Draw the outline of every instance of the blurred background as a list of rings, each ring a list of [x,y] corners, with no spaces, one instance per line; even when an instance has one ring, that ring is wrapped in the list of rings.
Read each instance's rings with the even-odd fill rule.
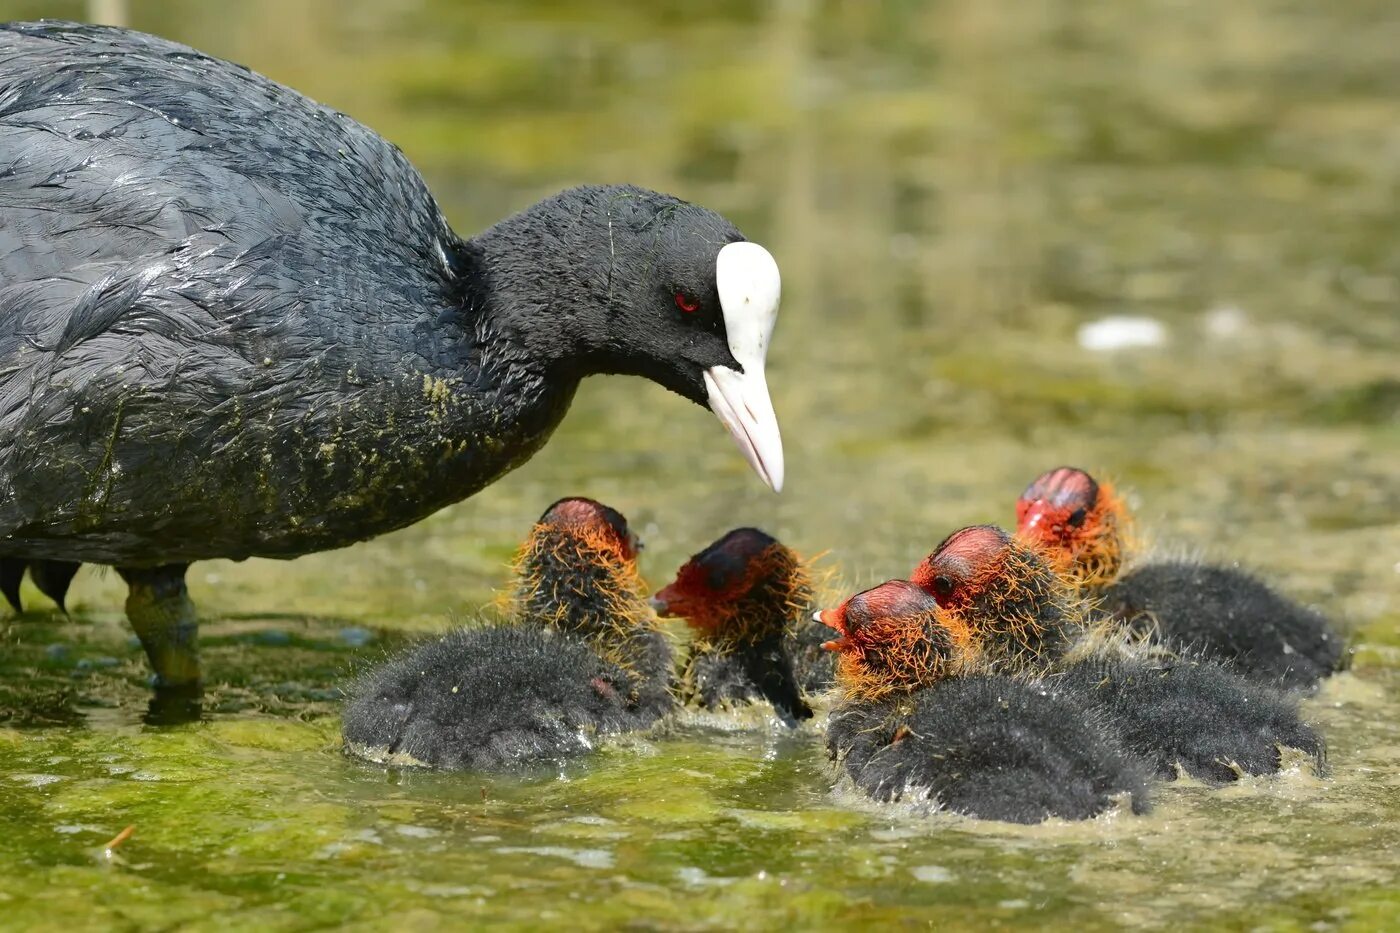
[[[114,19],[244,64],[357,118],[400,146],[422,171],[457,231],[466,236],[563,187],[584,182],[633,182],[720,210],[777,257],[784,275],[784,305],[770,356],[769,380],[788,449],[788,485],[780,497],[765,491],[712,415],[641,379],[589,379],[555,438],[530,463],[475,497],[399,534],[294,562],[199,563],[189,581],[202,612],[212,708],[325,719],[348,669],[404,632],[439,629],[473,612],[506,578],[505,562],[540,510],[565,493],[595,496],[624,511],[647,542],[643,573],[658,588],[684,558],[735,524],[757,524],[825,562],[849,589],[903,574],[947,533],[966,522],[1011,522],[1016,494],[1041,470],[1067,462],[1095,470],[1128,489],[1151,547],[1244,562],[1340,619],[1353,635],[1358,676],[1394,686],[1400,644],[1400,5],[1382,0],[1140,0],[1126,4],[1062,0],[826,0],[476,3],[445,0],[7,1],[4,16]],[[70,597],[81,625],[41,619],[5,629],[12,675],[0,683],[0,721],[103,722],[92,709],[113,706],[124,729],[144,703],[144,659],[125,639],[118,581],[85,569]],[[1156,851],[1094,880],[1128,901],[1173,857]],[[1390,729],[1378,766],[1392,770],[1400,711],[1390,687],[1369,696],[1368,730]],[[1180,868],[1179,892],[1237,872],[1233,863]],[[1368,813],[1384,839],[1400,841],[1393,804]],[[1016,875],[1006,861],[988,855],[988,884]],[[1285,861],[1298,839],[1281,837],[1267,855],[1234,854]],[[742,833],[727,854],[746,871],[772,863],[745,861]],[[1302,884],[1343,884],[1321,871]],[[270,764],[269,782],[296,781]],[[1196,905],[1216,910],[1240,892]]]

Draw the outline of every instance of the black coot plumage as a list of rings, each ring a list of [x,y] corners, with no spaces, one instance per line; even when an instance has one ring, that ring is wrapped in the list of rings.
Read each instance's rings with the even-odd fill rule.
[[[1120,745],[1108,723],[1071,693],[1045,682],[998,673],[979,663],[980,645],[956,613],[939,608],[934,598],[907,581],[891,581],[854,596],[818,617],[838,633],[829,646],[839,654],[838,680],[844,699],[831,713],[826,746],[857,787],[878,801],[935,799],[945,809],[985,819],[1034,824],[1050,817],[1085,820],[1111,809],[1115,799],[1126,795],[1135,813],[1148,809],[1147,769]]]
[[[365,675],[352,690],[343,719],[343,734],[348,751],[374,761],[449,769],[499,769],[578,756],[594,749],[599,737],[649,727],[674,706],[669,685],[673,660],[667,643],[650,619],[636,570],[636,545],[621,514],[592,500],[572,498],[552,505],[533,529],[518,562],[518,585],[510,620],[500,624],[455,630],[410,650]]]
[[[655,594],[651,603],[662,617],[683,617],[696,633],[678,679],[686,701],[710,710],[762,702],[768,702],[789,726],[813,716],[804,695],[803,676],[796,668],[794,657],[796,631],[813,627],[809,615],[812,592],[809,574],[796,553],[768,534],[752,527],[732,530],[695,555],[679,569],[675,580]]]
[[[1131,519],[1125,504],[1108,484],[1100,483],[1082,469],[1063,467],[1044,473],[1029,485],[1017,503],[1018,535],[1042,548],[1085,593],[1097,599],[1102,610],[1162,644],[1226,663],[1238,673],[1255,681],[1292,688],[1311,688],[1338,668],[1344,647],[1344,637],[1322,613],[1287,598],[1245,570],[1188,560],[1153,560],[1120,574],[1124,563],[1125,533]]]
[[[957,612],[987,649],[987,662],[1013,669],[1036,670],[1110,721],[1126,747],[1150,761],[1159,775],[1171,777],[1179,764],[1188,773],[1208,780],[1229,781],[1243,773],[1269,775],[1282,767],[1281,747],[1297,748],[1313,756],[1321,770],[1325,765],[1325,745],[1320,735],[1301,719],[1296,701],[1280,691],[1246,679],[1215,662],[1185,653],[1176,656],[1145,649],[1111,630],[1085,622],[1087,607],[1074,596],[1072,588],[1037,550],[995,526],[971,526],[951,534],[916,570],[913,578],[944,606]],[[1058,646],[1054,652],[1044,652],[1046,643]]]
[[[566,412],[581,377],[598,372],[642,375],[714,410],[767,483],[782,486],[782,447],[764,379],[764,357],[776,314],[780,283],[774,260],[721,216],[671,197],[629,186],[579,187],[549,198],[468,240],[454,235],[422,179],[398,149],[350,118],[244,68],[147,34],[100,26],[45,22],[0,25],[0,396],[0,558],[15,561],[113,564],[129,584],[128,614],[164,686],[197,687],[196,620],[183,581],[188,563],[205,558],[289,557],[341,546],[405,526],[486,486],[536,453]]]

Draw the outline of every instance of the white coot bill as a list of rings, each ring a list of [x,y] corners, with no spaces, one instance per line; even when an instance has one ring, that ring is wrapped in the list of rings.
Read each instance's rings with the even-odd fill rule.
[[[716,279],[730,352],[743,371],[715,365],[703,374],[711,408],[733,437],[751,466],[775,492],[781,491],[784,477],[784,463],[781,436],[765,378],[765,356],[776,320],[781,290],[779,268],[770,253],[760,245],[748,242],[735,242],[722,247],[716,260]]]

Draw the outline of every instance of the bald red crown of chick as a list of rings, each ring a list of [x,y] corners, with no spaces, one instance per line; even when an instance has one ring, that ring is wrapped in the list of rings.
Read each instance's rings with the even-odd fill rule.
[[[1105,587],[1116,579],[1123,567],[1126,536],[1131,520],[1125,505],[1109,484],[1097,482],[1087,471],[1072,467],[1059,467],[1043,474],[1030,483],[1017,501],[1017,535],[1024,541],[1042,550],[1048,559],[1078,587]]]
[[[942,611],[934,599],[909,581],[893,580],[851,596],[836,608],[815,613],[816,620],[834,630],[837,636],[824,645],[839,655],[837,683],[847,697],[875,699],[895,693],[906,693],[929,687],[960,669],[975,655],[971,634],[956,613]]]
[[[962,528],[945,539],[911,574],[911,581],[930,595],[940,607],[957,612],[992,663],[1017,667],[1038,666],[1061,654],[1083,625],[1083,612],[1065,579],[1036,551],[996,526],[982,525]]]

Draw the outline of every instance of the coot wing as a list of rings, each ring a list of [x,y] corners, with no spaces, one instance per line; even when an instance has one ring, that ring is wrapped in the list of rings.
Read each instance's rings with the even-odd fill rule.
[[[140,490],[112,492],[114,466],[202,471],[248,424],[277,421],[274,434],[257,441],[273,450],[289,424],[308,432],[320,399],[353,395],[345,386],[391,373],[440,370],[443,337],[423,326],[425,310],[443,305],[452,235],[418,174],[396,148],[353,120],[239,66],[154,37],[107,27],[44,23],[0,25],[0,539],[14,538],[17,552],[41,553],[46,536],[62,539],[107,525],[108,505],[132,506],[124,524],[139,537],[161,530]],[[54,555],[120,560],[124,547],[109,533],[103,542]],[[211,475],[194,484],[201,490],[226,488],[228,477]],[[102,516],[80,514],[84,502],[100,501]]]

